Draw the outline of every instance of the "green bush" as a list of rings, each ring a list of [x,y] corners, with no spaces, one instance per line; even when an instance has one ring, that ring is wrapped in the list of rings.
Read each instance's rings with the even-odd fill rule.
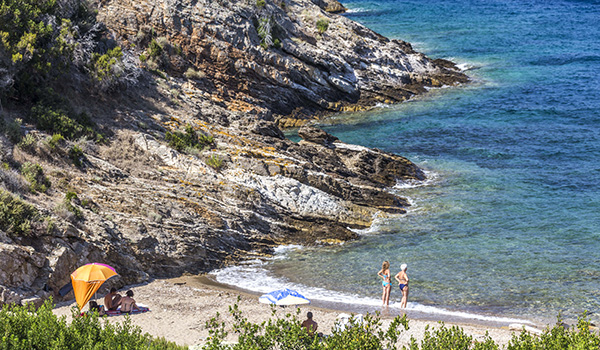
[[[387,330],[382,329],[382,324],[378,314],[373,315],[367,314],[361,324],[352,319],[343,329],[334,325],[329,337],[309,336],[302,327],[298,317],[300,309],[295,314],[287,313],[283,316],[276,314],[277,310],[273,309],[274,318],[258,324],[251,322],[243,316],[237,305],[229,307],[229,312],[233,319],[232,330],[238,337],[238,344],[228,345],[223,343],[228,334],[225,330],[225,322],[221,320],[219,314],[207,321],[206,326],[209,332],[209,337],[202,350],[214,350],[287,349],[306,350],[311,349],[360,350],[366,349],[381,350],[399,349],[398,341],[403,331],[410,329],[406,316],[397,316],[390,324]],[[579,349],[584,350],[600,348],[600,334],[590,330],[591,325],[584,314],[578,321],[577,329],[567,330],[560,324],[550,329],[546,329],[541,336],[528,334],[524,329],[519,335],[514,335],[506,350],[548,350]],[[486,334],[483,340],[478,341],[466,334],[462,328],[455,326],[448,328],[442,322],[440,327],[430,331],[428,326],[420,343],[411,338],[409,347],[403,346],[402,349],[413,350],[497,350],[501,348]]]
[[[77,219],[79,219],[83,218],[83,214],[80,209],[72,204],[72,200],[78,200],[78,197],[76,193],[71,191],[68,191],[65,195],[64,201],[63,202],[67,210],[74,214]]]
[[[256,0],[256,6],[261,7],[265,7],[266,5],[266,4],[265,0]]]
[[[298,317],[300,309],[294,314],[288,313],[258,324],[253,323],[243,316],[237,305],[229,307],[230,314],[233,318],[233,330],[238,336],[238,344],[232,347],[222,343],[228,334],[225,330],[225,322],[219,320],[219,315],[206,322],[206,326],[209,331],[210,338],[203,348],[205,350],[232,349],[294,349],[301,350],[332,349],[339,350],[354,349],[358,350],[369,349],[395,349],[394,345],[402,331],[401,327],[408,330],[408,322],[405,317],[397,316],[391,323],[387,330],[382,329],[380,320],[378,315],[367,315],[362,324],[352,321],[350,326],[344,329],[338,329],[333,331],[332,335],[326,338],[320,338],[317,334],[310,336],[302,326]],[[273,308],[273,317],[278,312]]]
[[[39,220],[39,214],[35,207],[31,206],[20,199],[12,196],[10,193],[0,189],[0,229],[10,234],[22,236],[26,236],[31,234],[32,222]]]
[[[36,191],[45,192],[47,191],[51,184],[47,177],[45,176],[42,168],[39,164],[27,162],[23,164],[21,171],[23,175],[29,183],[31,192],[35,193]]]
[[[223,165],[223,160],[221,159],[216,155],[211,155],[211,156],[207,158],[206,163],[208,165],[217,171],[221,169]]]
[[[322,34],[328,29],[329,25],[329,20],[325,18],[319,18],[321,19],[317,20],[316,25],[317,28],[319,33]]]
[[[49,148],[53,150],[57,148],[65,139],[64,138],[61,134],[53,134],[52,136],[47,138],[46,141],[47,144]]]
[[[58,102],[49,103],[45,101],[37,104],[31,108],[30,119],[36,123],[39,129],[50,132],[54,134],[60,134],[66,138],[72,140],[85,136],[89,136],[97,140],[101,139],[100,135],[94,131],[93,126],[94,125],[85,113],[76,114],[69,111],[53,105],[61,103]]]
[[[201,150],[206,146],[211,144],[214,142],[214,138],[212,136],[201,134],[203,133],[198,134],[192,127],[189,123],[185,128],[185,132],[183,133],[179,131],[169,132],[165,133],[165,138],[170,146],[178,151],[182,152],[189,148],[193,148]]]
[[[114,67],[121,62],[123,55],[121,47],[117,46],[106,53],[102,55],[98,54],[94,54],[92,57],[92,70],[94,78],[99,82],[102,82],[108,80],[117,80],[123,72]]]
[[[268,49],[273,43],[272,27],[271,18],[267,16],[262,17],[258,20],[258,24],[257,31],[258,35],[261,39],[261,45],[264,49]]]
[[[59,317],[52,313],[53,305],[52,300],[47,300],[38,310],[32,304],[25,306],[7,305],[0,310],[0,349],[26,350],[33,349],[58,349],[62,350],[97,349],[126,349],[133,350],[150,349],[183,350],[188,348],[167,341],[163,338],[155,339],[146,333],[142,333],[141,328],[132,325],[131,320],[127,314],[123,323],[111,323],[107,319],[101,320],[97,313],[90,314],[80,317],[77,310],[73,310],[73,321],[68,325],[65,316]]]
[[[82,149],[77,145],[74,145],[70,148],[69,153],[69,157],[72,161],[75,166],[80,167],[84,164],[83,163],[82,160],[85,159],[85,156]]]
[[[149,45],[149,56],[152,57],[159,57],[163,52],[163,47],[154,39],[153,38]]]
[[[22,124],[22,119],[18,118],[6,124],[6,129],[5,131],[7,136],[10,141],[16,144],[18,144],[21,140],[23,136],[23,133],[21,128]]]
[[[17,145],[20,148],[25,151],[29,152],[33,150],[35,146],[37,141],[35,137],[30,133],[26,134]]]
[[[596,349],[600,348],[600,335],[590,329],[591,324],[585,314],[578,318],[577,327],[568,330],[563,326],[560,317],[558,320],[557,325],[550,329],[546,329],[540,336],[534,336],[524,331],[519,335],[514,335],[507,347],[507,350],[539,350],[586,349]]]
[[[206,77],[206,75],[205,73],[201,71],[197,71],[194,69],[190,67],[191,68],[188,68],[184,74],[185,77],[189,79],[193,79],[197,80],[202,79]]]

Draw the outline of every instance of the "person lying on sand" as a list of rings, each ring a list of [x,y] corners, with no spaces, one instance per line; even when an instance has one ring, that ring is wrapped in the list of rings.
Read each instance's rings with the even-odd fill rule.
[[[101,316],[105,315],[105,311],[103,306],[99,305],[98,305],[96,301],[90,301],[89,304],[89,311],[92,312],[99,312],[97,313]]]

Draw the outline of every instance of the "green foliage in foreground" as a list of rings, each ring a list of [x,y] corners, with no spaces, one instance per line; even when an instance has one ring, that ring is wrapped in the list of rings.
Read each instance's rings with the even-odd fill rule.
[[[30,234],[32,230],[32,222],[38,221],[39,218],[39,214],[35,207],[34,207],[20,199],[3,190],[0,190],[0,229],[10,234],[25,236]]]
[[[128,315],[123,323],[110,323],[107,319],[101,320],[97,314],[78,317],[77,311],[73,311],[73,320],[69,325],[64,316],[58,317],[52,313],[53,305],[52,301],[48,300],[43,306],[36,310],[32,305],[26,306],[4,306],[0,313],[0,350],[9,349],[13,350],[46,349],[66,350],[73,349],[123,349],[134,350],[138,349],[167,350],[182,350],[188,348],[177,345],[162,338],[154,339],[148,333],[143,334],[140,328],[132,325]]]
[[[405,316],[397,316],[390,324],[387,330],[384,330],[378,314],[365,316],[363,324],[351,320],[350,325],[343,329],[336,326],[331,331],[331,335],[323,337],[317,335],[309,336],[301,325],[301,321],[298,317],[300,309],[294,314],[277,315],[277,311],[273,308],[273,316],[270,320],[260,323],[253,323],[243,316],[236,304],[229,309],[233,319],[232,330],[238,337],[238,344],[225,344],[224,341],[228,334],[219,314],[206,323],[210,336],[202,350],[294,349],[299,350],[325,349],[364,350],[402,349],[411,350],[497,350],[502,348],[487,335],[483,340],[476,340],[457,326],[447,327],[442,323],[434,329],[426,328],[423,338],[420,342],[411,337],[410,345],[399,347],[398,343],[403,331],[409,329],[409,323]],[[560,318],[558,325],[550,329],[546,329],[540,336],[532,335],[524,331],[515,335],[506,347],[507,350],[550,350],[577,349],[584,350],[600,348],[600,335],[590,330],[590,323],[584,314],[579,320],[576,328],[567,329],[561,325]]]
[[[204,345],[203,350],[215,350],[278,349],[315,350],[319,349],[354,350],[372,350],[395,349],[395,345],[403,329],[408,329],[408,322],[405,316],[397,316],[386,330],[382,330],[382,322],[377,315],[369,315],[365,317],[364,323],[360,324],[351,320],[349,326],[344,329],[337,328],[333,330],[331,335],[327,337],[321,337],[316,334],[311,337],[301,325],[301,321],[298,317],[301,309],[297,309],[296,314],[288,313],[282,316],[273,317],[267,321],[257,324],[250,322],[242,314],[236,304],[229,309],[234,321],[233,330],[238,336],[238,343],[233,345],[222,344],[228,333],[225,329],[225,322],[219,320],[219,314],[206,323],[210,336],[208,342]],[[273,309],[273,316],[277,316],[276,309]]]

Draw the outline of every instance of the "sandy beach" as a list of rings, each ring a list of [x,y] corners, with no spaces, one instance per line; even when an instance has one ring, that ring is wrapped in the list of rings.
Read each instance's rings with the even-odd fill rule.
[[[205,327],[207,321],[218,313],[229,326],[232,321],[228,311],[230,306],[236,303],[250,321],[258,322],[269,319],[272,313],[270,306],[259,303],[257,295],[231,289],[212,281],[208,276],[184,276],[178,278],[162,280],[155,280],[147,284],[127,287],[134,291],[137,302],[149,307],[151,311],[146,313],[131,315],[132,323],[155,337],[163,337],[180,345],[201,346],[209,335]],[[505,327],[497,327],[473,324],[450,323],[446,322],[447,327],[456,324],[463,328],[466,333],[473,336],[475,340],[482,340],[487,332],[501,347],[507,344],[515,331]],[[299,317],[303,319],[308,311],[312,311],[321,331],[329,335],[338,315],[345,311],[316,307],[312,305],[302,305]],[[439,322],[413,319],[409,317],[410,330],[402,332],[400,344],[408,345],[412,336],[419,341],[422,337],[426,326],[435,327],[439,326]],[[75,305],[74,301],[59,303],[53,312],[58,315],[64,315],[71,319],[71,308]],[[287,312],[296,312],[296,307],[280,308],[277,315],[283,316]],[[382,319],[384,329],[386,329],[393,317],[383,314]],[[108,317],[109,322],[121,322],[125,320],[124,316]],[[227,341],[236,341],[236,334],[229,334]],[[98,294],[98,302],[102,303],[102,295]],[[125,288],[119,291],[125,293]]]

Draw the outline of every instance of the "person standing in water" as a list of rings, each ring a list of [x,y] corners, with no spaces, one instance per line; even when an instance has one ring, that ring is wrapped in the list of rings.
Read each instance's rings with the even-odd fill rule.
[[[408,295],[409,293],[409,289],[408,282],[409,284],[409,279],[406,272],[407,268],[407,264],[402,264],[401,266],[401,270],[395,277],[399,284],[399,289],[401,290],[402,294],[402,298],[400,307],[402,308],[406,308]]]
[[[391,280],[390,265],[388,261],[384,261],[382,264],[382,269],[378,272],[378,276],[382,278],[383,279],[382,283],[383,291],[382,298],[382,302],[384,306],[388,306],[389,304],[389,298],[391,290]]]

